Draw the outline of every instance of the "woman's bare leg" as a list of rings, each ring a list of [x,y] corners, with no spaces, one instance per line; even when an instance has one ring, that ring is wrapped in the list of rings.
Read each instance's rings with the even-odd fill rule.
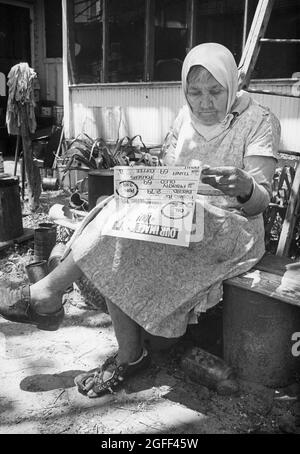
[[[126,363],[131,363],[137,361],[141,356],[142,349],[143,345],[142,340],[142,331],[141,327],[110,301],[106,300],[107,306],[112,319],[113,326],[118,344],[117,364]],[[111,370],[105,370],[103,377],[103,381],[110,379],[113,373]],[[86,380],[85,385],[87,388],[93,386],[93,378],[91,377]],[[91,389],[86,393],[90,397],[97,397],[97,394]]]
[[[66,289],[75,281],[82,276],[82,272],[75,262],[71,251],[65,259],[49,274],[39,281],[30,286],[31,303],[35,308],[37,312],[46,314],[55,312],[61,308],[62,304],[62,297]]]
[[[39,313],[48,313],[55,312],[61,308],[62,302],[62,296],[67,287],[82,276],[82,272],[75,262],[71,251],[69,255],[50,273],[42,279],[30,286],[31,294],[31,302]],[[121,362],[130,362],[134,361],[140,356],[142,347],[141,327],[124,313],[121,309],[108,300],[107,303],[108,310],[111,316],[119,348],[118,359]]]
[[[113,325],[119,348],[118,353],[118,361],[121,363],[128,363],[136,361],[140,357],[142,348],[142,331],[141,327],[114,304],[111,301],[107,300],[107,305],[110,316],[111,316]]]

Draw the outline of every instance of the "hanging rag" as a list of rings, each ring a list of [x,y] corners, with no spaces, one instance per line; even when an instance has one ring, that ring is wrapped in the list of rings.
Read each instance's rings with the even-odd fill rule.
[[[8,133],[14,135],[20,135],[21,117],[21,113],[20,104],[26,106],[26,108],[29,132],[34,133],[37,127],[34,108],[35,108],[34,94],[33,89],[33,81],[36,77],[35,71],[26,63],[20,63],[12,67],[8,75],[8,80],[7,84],[9,88],[8,102],[7,106],[6,121]]]

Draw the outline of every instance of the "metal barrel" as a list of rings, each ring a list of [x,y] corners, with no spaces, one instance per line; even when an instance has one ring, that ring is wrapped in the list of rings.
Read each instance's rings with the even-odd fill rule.
[[[22,211],[21,206],[19,187],[19,177],[5,174],[0,175],[0,242],[2,242],[16,238],[17,238],[23,235]]]
[[[51,252],[56,243],[56,226],[54,223],[54,227],[39,227],[34,230],[34,256],[36,261],[48,260]]]
[[[46,260],[40,260],[42,261],[33,262],[25,266],[26,272],[30,283],[32,284],[39,281],[40,280],[48,274],[48,269]]]
[[[292,337],[300,328],[300,314],[299,307],[285,303],[272,296],[254,292],[230,285],[224,284],[223,319],[224,359],[232,366],[240,379],[261,384],[271,388],[288,386],[293,384],[299,370],[299,358],[292,354]]]

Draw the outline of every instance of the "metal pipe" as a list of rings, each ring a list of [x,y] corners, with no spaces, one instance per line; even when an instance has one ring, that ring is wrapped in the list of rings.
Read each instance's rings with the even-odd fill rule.
[[[276,39],[266,38],[262,38],[261,37],[260,42],[265,43],[273,43],[296,44],[300,44],[300,39]]]
[[[244,5],[244,12],[243,25],[243,29],[242,46],[242,50],[244,50],[246,42],[247,36],[248,17],[248,0],[245,0]]]
[[[300,95],[286,94],[284,94],[272,91],[266,90],[252,89],[248,88],[244,91],[246,91],[250,93],[262,94],[269,95],[285,97],[298,98],[300,97]]]

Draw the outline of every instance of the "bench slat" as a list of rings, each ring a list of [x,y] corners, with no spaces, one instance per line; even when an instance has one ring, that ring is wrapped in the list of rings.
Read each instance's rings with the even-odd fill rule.
[[[283,276],[287,269],[287,265],[294,263],[296,263],[291,258],[278,256],[269,254],[265,254],[259,263],[252,268],[267,272],[277,274],[275,275]]]
[[[253,269],[248,272],[236,277],[229,279],[224,282],[224,285],[230,285],[264,295],[268,296],[274,299],[296,306],[300,307],[300,263],[299,265],[299,269],[285,272],[283,276],[277,274],[271,273],[257,269]]]

